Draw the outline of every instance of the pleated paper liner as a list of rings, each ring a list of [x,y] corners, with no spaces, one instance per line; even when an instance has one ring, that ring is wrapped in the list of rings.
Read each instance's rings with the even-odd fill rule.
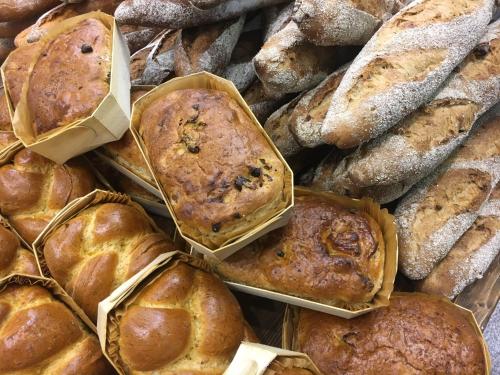
[[[159,255],[155,260],[119,287],[107,298],[99,303],[98,312],[97,330],[102,350],[119,374],[126,375],[126,367],[119,354],[119,348],[118,344],[119,334],[119,325],[122,313],[127,307],[144,288],[158,279],[164,271],[171,269],[181,262],[185,263],[191,266],[210,273],[210,267],[201,259],[192,257],[179,251]]]
[[[298,317],[299,307],[290,305],[287,305],[283,321],[282,342],[282,347],[288,350],[297,350],[298,346],[296,334],[295,330],[298,323]],[[490,375],[492,366],[490,354],[486,342],[473,313],[469,310],[455,304],[444,297],[437,297],[439,298],[447,303],[451,304],[456,307],[472,326],[477,335],[480,339],[484,357],[485,366],[486,368],[485,375]],[[395,292],[393,296],[416,294],[424,294],[422,293],[417,293]]]
[[[230,365],[223,375],[262,375],[267,371],[266,375],[278,375],[282,372],[277,372],[271,369],[268,369],[272,362],[276,360],[282,369],[289,369],[294,368],[308,370],[313,375],[323,375],[306,354],[294,352],[260,344],[246,342],[242,342],[237,352]]]
[[[209,257],[223,259],[231,255],[243,247],[269,232],[285,225],[289,220],[294,201],[293,184],[293,172],[249,108],[232,82],[206,72],[202,72],[179,78],[175,78],[159,86],[135,102],[133,108],[130,128],[137,143],[158,186],[170,213],[184,239],[199,252]],[[191,238],[184,234],[183,230],[187,225],[178,220],[172,207],[167,193],[161,185],[151,166],[147,151],[138,130],[142,113],[150,104],[158,98],[166,95],[171,92],[184,89],[210,89],[222,91],[228,93],[240,106],[250,118],[279,158],[285,167],[285,184],[283,192],[286,207],[278,211],[268,220],[243,234],[229,239],[221,246],[217,248],[209,248],[201,243],[201,238]]]
[[[43,250],[48,237],[57,229],[86,209],[99,204],[108,203],[115,203],[124,204],[133,207],[146,216],[150,224],[155,231],[163,233],[145,211],[138,203],[132,201],[132,199],[126,195],[97,189],[83,197],[75,199],[71,202],[54,217],[36,239],[33,244],[33,248],[42,276],[51,277],[51,274],[47,266]]]
[[[113,17],[101,12],[91,12],[86,14],[67,19],[52,27],[38,43],[46,45],[59,35],[69,30],[83,20],[93,18],[102,21],[112,32],[112,53],[110,87],[110,91],[90,116],[53,130],[36,137],[32,128],[33,119],[27,100],[28,93],[29,79],[24,83],[20,101],[14,111],[8,90],[6,90],[6,96],[8,100],[12,123],[15,134],[25,146],[42,155],[60,164],[71,158],[96,148],[105,143],[120,139],[126,130],[129,123],[130,103],[129,52],[126,44]],[[41,50],[32,60],[27,76],[31,76],[33,68],[42,52]],[[5,80],[4,74],[5,62],[2,68],[2,76]]]
[[[230,281],[225,281],[228,286],[232,289],[281,302],[299,306],[348,319],[361,315],[378,308],[388,305],[390,296],[394,288],[394,283],[397,271],[398,259],[398,252],[397,229],[392,215],[388,213],[387,209],[382,209],[379,204],[369,198],[355,199],[337,195],[329,192],[322,192],[308,189],[301,187],[295,187],[295,196],[318,196],[349,209],[354,209],[369,214],[379,225],[382,232],[385,244],[385,254],[383,278],[381,287],[374,297],[372,301],[360,303],[344,303],[341,305],[333,305],[270,290]]]

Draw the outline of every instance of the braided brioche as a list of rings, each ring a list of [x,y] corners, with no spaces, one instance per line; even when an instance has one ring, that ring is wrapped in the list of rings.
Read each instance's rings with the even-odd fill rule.
[[[5,226],[0,224],[0,279],[14,273],[33,275],[38,275],[39,273],[34,254],[30,251],[21,246],[20,242],[16,235]]]
[[[221,375],[228,366],[242,340],[255,341],[255,337],[245,321],[235,298],[218,278],[183,262],[178,263],[162,272],[156,279],[137,293],[133,293],[133,298],[125,301],[123,305],[113,312],[117,318],[110,321],[117,323],[117,350],[115,364],[129,375],[149,373],[160,375],[179,375],[183,374],[210,375]]]
[[[59,226],[47,237],[43,250],[43,255],[47,269],[52,277],[60,284],[94,322],[97,320],[97,304],[104,299],[117,287],[157,257],[161,253],[173,250],[173,245],[163,233],[158,232],[144,211],[137,206],[115,203],[101,203],[84,210],[70,220]]]
[[[32,243],[52,218],[67,204],[74,199],[85,195],[93,190],[96,186],[96,181],[91,171],[81,159],[74,159],[62,165],[58,165],[27,149],[23,149],[16,154],[11,162],[0,167],[0,212],[7,218],[9,222],[28,243]]]
[[[114,374],[113,370],[100,351],[98,340],[66,305],[59,301],[44,287],[37,285],[23,285],[9,284],[0,294],[0,374],[31,375],[75,374],[82,375],[97,375]]]

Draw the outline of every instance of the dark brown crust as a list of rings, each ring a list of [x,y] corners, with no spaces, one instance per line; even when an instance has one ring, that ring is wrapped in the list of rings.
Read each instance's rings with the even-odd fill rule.
[[[142,113],[140,129],[154,172],[167,194],[180,226],[184,233],[210,247],[217,247],[229,239],[241,234],[262,223],[286,206],[283,190],[285,182],[285,167],[260,131],[234,99],[224,92],[204,89],[178,90],[155,100]]]
[[[7,101],[3,87],[0,86],[0,131],[12,131],[12,124],[11,126],[10,116],[7,104]]]
[[[352,212],[323,198],[315,196],[301,196],[296,198],[293,215],[287,225],[264,236],[217,265],[217,272],[229,280],[331,304],[353,304],[371,301],[374,295],[379,289],[382,283],[385,250],[383,237],[379,226],[372,218],[361,212]]]
[[[0,22],[15,21],[21,21],[25,19],[33,17],[61,3],[59,0],[3,0],[0,4]]]
[[[21,245],[20,241],[14,233],[2,225],[0,223],[0,278],[5,277],[13,273],[18,273],[34,275],[39,275],[38,269],[34,254],[30,251],[25,249]]]
[[[392,296],[390,306],[378,309],[360,317],[349,320],[304,309],[299,310],[298,322],[295,328],[293,349],[307,353],[322,372],[331,375],[341,374],[349,375],[360,374],[368,369],[375,374],[418,374],[445,373],[461,375],[485,374],[485,361],[480,340],[470,321],[466,318],[463,311],[447,301],[421,294]]]

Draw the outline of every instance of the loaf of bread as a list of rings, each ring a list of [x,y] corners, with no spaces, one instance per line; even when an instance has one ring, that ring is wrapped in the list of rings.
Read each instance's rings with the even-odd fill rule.
[[[451,299],[455,297],[476,280],[482,277],[500,251],[500,185],[497,185],[486,204],[481,209],[478,217],[474,223],[455,244],[446,256],[419,285],[419,289],[428,293],[443,295]]]
[[[242,340],[256,341],[255,336],[245,321],[235,298],[218,278],[183,262],[179,262],[160,273],[150,284],[143,287],[114,312],[117,328],[116,342],[112,343],[118,345],[115,362],[125,373],[131,375],[149,373],[164,375],[182,374],[221,375],[228,366]]]
[[[372,1],[360,0],[332,0],[328,1],[316,0],[296,0],[295,5],[293,19],[307,40],[317,45],[327,46],[350,45],[364,45],[372,36],[382,23],[389,19],[403,7],[409,1],[393,0]]]
[[[193,6],[197,7],[201,9],[207,9],[212,8],[228,0],[189,0]]]
[[[167,195],[182,233],[212,249],[251,230],[274,216],[288,204],[285,191],[289,188],[284,165],[261,132],[235,100],[225,92],[205,89],[184,89],[159,97],[145,108],[140,120],[139,132],[143,139],[154,173]]]
[[[263,31],[264,35],[264,42],[287,26],[292,20],[293,11],[294,7],[294,2],[286,4],[288,3],[281,4],[263,9],[262,11],[264,19]]]
[[[492,15],[493,0],[471,1],[416,0],[383,25],[370,41],[366,45],[349,68],[332,99],[331,106],[321,129],[323,140],[340,148],[352,148],[380,135],[430,99],[435,92],[453,70],[477,44],[485,32]]]
[[[244,93],[243,98],[261,124],[263,124],[267,121],[268,117],[282,105],[294,97],[290,95],[286,95],[276,98],[271,97],[266,94],[262,83],[259,79],[253,80],[253,82]]]
[[[307,42],[295,23],[290,21],[286,26],[267,40],[258,54],[254,57],[254,65],[257,76],[262,82],[267,93],[273,96],[278,96],[289,93],[295,93],[312,88],[318,84],[343,61],[337,49],[330,47],[320,47]]]
[[[131,24],[151,26],[159,26],[172,29],[183,29],[232,19],[261,8],[285,2],[287,0],[227,0],[216,6],[208,9],[201,9],[193,4],[192,0],[154,0],[145,2],[142,0],[124,0],[116,10],[115,17],[120,24]],[[196,2],[200,4],[202,0]]]
[[[344,319],[331,315],[304,309],[297,310],[296,324],[293,328],[292,349],[306,353],[324,374],[334,375],[366,373],[367,368],[373,374],[446,374],[466,375],[486,373],[486,361],[479,333],[474,328],[470,314],[444,299],[428,295],[416,293],[407,294],[399,293],[392,296],[390,305],[352,319]]]
[[[331,185],[333,170],[334,172],[341,161],[342,161],[344,156],[343,153],[335,148],[332,149],[320,162],[314,169],[313,174],[313,178],[310,185],[312,188],[324,191],[333,191]]]
[[[88,116],[93,112],[109,92],[111,67],[111,49],[112,45],[111,30],[98,19],[89,18],[80,22],[73,27],[57,36],[43,47],[41,54],[35,64],[29,78],[29,85],[27,95],[27,104],[33,120],[33,135],[38,136],[51,130],[61,127]]]
[[[446,159],[467,137],[475,121],[485,112],[500,100],[500,20],[488,26],[488,31],[478,45],[458,67],[448,80],[441,87],[434,99],[420,108],[387,133],[376,139],[362,146],[344,160],[333,174],[331,185],[332,189],[340,194],[346,194],[356,197],[371,196],[384,203],[398,198],[410,189],[412,185],[427,175]]]
[[[33,17],[61,3],[59,0],[5,0],[0,3],[0,22],[17,21],[22,21]]]
[[[183,76],[203,71],[221,75],[230,61],[233,50],[243,29],[245,21],[245,15],[232,20],[201,27],[182,30],[177,39],[175,47],[175,71],[177,76]]]
[[[312,375],[315,373],[306,368],[294,366],[293,361],[290,361],[286,358],[279,358],[272,361],[271,363],[264,372],[263,375]]]
[[[11,162],[0,167],[0,212],[16,230],[26,242],[32,243],[53,217],[67,204],[74,199],[86,195],[96,187],[96,179],[90,170],[81,159],[74,159],[62,165],[58,165],[27,149],[21,149],[13,158]]]
[[[279,292],[335,306],[353,308],[371,301],[381,287],[384,269],[385,249],[384,241],[380,227],[374,219],[363,212],[350,210],[318,195],[296,196],[293,214],[286,226],[271,232],[216,265],[216,272],[226,280]]]
[[[0,86],[0,151],[4,149],[10,145],[16,142],[17,140],[13,131],[6,99],[5,92],[2,86]]]
[[[37,374],[41,375],[64,374],[74,374],[111,375],[115,373],[111,366],[102,353],[96,335],[91,332],[68,307],[41,285],[23,285],[9,284],[0,294],[0,374]]]
[[[15,47],[14,42],[12,38],[0,38],[0,64],[3,63],[11,51],[15,49]]]
[[[463,144],[440,168],[416,185],[400,202],[395,212],[395,216],[399,227],[399,269],[411,279],[423,279],[430,273],[440,260],[444,258],[455,243],[474,222],[477,218],[481,208],[500,179],[500,116],[475,129]]]
[[[155,228],[146,213],[138,206],[115,203],[101,203],[86,209],[53,230],[46,239],[42,250],[45,266],[51,276],[59,283],[95,323],[97,319],[97,304],[104,299],[117,287],[136,273],[162,253],[174,250],[172,242]]]
[[[0,22],[0,38],[15,38],[17,34],[29,26],[36,22],[36,19],[27,19],[22,21],[14,21]]]
[[[120,30],[122,33],[129,48],[130,53],[132,54],[148,45],[158,34],[162,32],[162,28],[156,27],[148,27],[133,25],[121,25]]]
[[[39,275],[38,267],[34,255],[31,251],[24,248],[19,239],[3,222],[0,222],[0,279],[13,274]]]

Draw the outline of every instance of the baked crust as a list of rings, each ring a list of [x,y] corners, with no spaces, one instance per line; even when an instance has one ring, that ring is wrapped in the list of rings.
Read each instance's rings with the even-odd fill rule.
[[[33,253],[23,247],[15,234],[7,228],[0,224],[0,279],[14,273],[33,275],[39,275],[38,267]]]

